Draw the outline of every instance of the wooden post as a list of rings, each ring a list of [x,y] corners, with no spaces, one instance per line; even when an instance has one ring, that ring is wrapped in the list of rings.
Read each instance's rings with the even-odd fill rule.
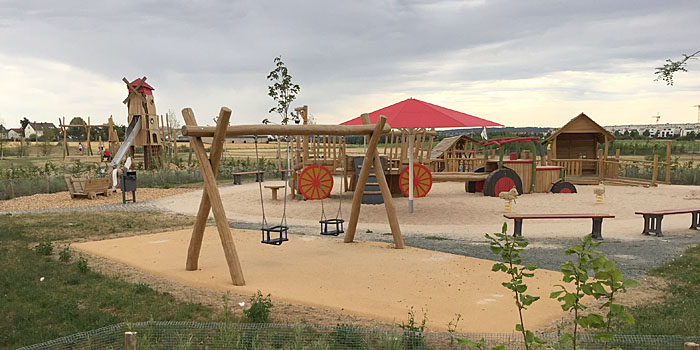
[[[671,141],[669,140],[667,141],[666,142],[666,147],[665,168],[665,182],[666,184],[670,184],[670,175],[671,155]]]
[[[603,158],[607,160],[608,156],[608,150],[609,152],[608,143],[608,139],[607,135],[604,135],[604,156]]]
[[[59,117],[59,123],[61,126],[62,131],[63,135],[63,151],[64,159],[68,155],[68,150],[66,134],[65,121],[65,117],[63,117],[63,123]]]
[[[124,335],[124,349],[127,350],[137,350],[136,344],[136,340],[135,336],[138,332],[125,332]]]
[[[692,342],[687,342],[685,343],[684,344],[684,350],[700,350],[700,345],[696,343]]]
[[[552,157],[549,159],[558,159],[557,150],[557,137],[555,137],[552,141],[552,148],[551,146],[552,153]]]
[[[605,174],[605,165],[603,157],[603,150],[598,150],[597,161],[598,175],[598,179],[601,180],[604,178]]]
[[[654,154],[653,163],[653,169],[651,182],[651,186],[656,186],[658,173],[658,154]]]
[[[219,145],[217,152],[219,154],[213,154],[211,159],[208,158],[201,137],[190,137],[190,144],[198,160],[204,180],[204,190],[195,226],[199,225],[204,227],[208,214],[208,210],[201,210],[206,208],[206,202],[208,201],[213,211],[216,224],[223,247],[231,278],[234,285],[245,286],[245,282],[242,270],[231,234],[229,225],[218,188],[216,182],[216,177],[214,173],[212,165],[218,165],[223,145],[222,141],[216,142],[213,141],[212,148],[213,150],[215,145]],[[214,138],[223,139],[225,135],[231,110],[227,108],[221,108],[220,116]],[[196,125],[196,120],[193,111],[189,108],[185,108],[182,112],[186,125]],[[195,245],[201,245],[201,238],[198,242],[191,242],[190,246]],[[193,241],[195,241],[197,232],[193,230]],[[188,250],[188,265],[191,262]]]
[[[355,186],[353,197],[350,221],[346,233],[344,240],[345,243],[349,243],[353,242],[357,227],[361,207],[361,203],[365,185],[373,162],[373,158],[377,150],[377,145],[383,128],[386,121],[386,117],[380,116],[375,127],[374,131],[371,136],[368,145],[360,172],[358,180]],[[361,118],[369,118],[369,114],[364,113]],[[375,173],[379,173],[379,171],[375,171]]]
[[[85,126],[86,131],[87,135],[87,150],[86,154],[89,156],[92,155],[92,151],[90,139],[90,126],[89,128],[90,122],[90,116],[88,116],[88,124],[84,124]]]
[[[198,269],[198,260],[200,253],[203,235],[211,208],[211,203],[205,187],[203,193],[189,246],[186,266],[186,270],[193,271]],[[218,171],[218,167],[223,150],[224,142],[225,128],[217,127],[212,142],[210,150],[210,160],[215,178]],[[228,126],[231,113],[229,109],[222,108],[216,123],[220,120],[223,125]],[[197,123],[194,119],[191,123]]]

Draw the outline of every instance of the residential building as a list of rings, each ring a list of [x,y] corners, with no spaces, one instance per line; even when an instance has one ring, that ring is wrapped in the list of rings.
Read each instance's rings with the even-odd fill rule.
[[[664,123],[662,124],[650,124],[626,125],[606,126],[605,129],[612,133],[618,132],[622,134],[626,132],[630,133],[635,129],[641,136],[646,131],[648,131],[650,137],[657,138],[670,138],[687,135],[691,132],[700,133],[700,123]]]
[[[44,122],[42,123],[33,122],[28,124],[24,131],[24,138],[28,138],[32,135],[36,135],[36,137],[41,137],[46,131],[51,130],[58,130],[53,123]]]
[[[24,132],[22,128],[12,128],[8,130],[8,139],[14,140],[15,141],[24,139]]]

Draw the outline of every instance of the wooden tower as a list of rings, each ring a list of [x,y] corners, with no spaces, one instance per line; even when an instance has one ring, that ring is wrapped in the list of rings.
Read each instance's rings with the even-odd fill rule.
[[[128,97],[122,102],[127,104],[128,112],[128,122],[130,127],[132,127],[132,119],[138,119],[133,123],[140,123],[140,129],[137,134],[132,145],[132,156],[133,154],[133,146],[143,146],[144,152],[144,168],[149,169],[160,166],[162,162],[160,158],[163,142],[160,137],[161,133],[159,121],[159,117],[156,114],[153,92],[154,88],[146,83],[146,77],[129,82],[125,77],[123,80],[126,84],[128,89]]]

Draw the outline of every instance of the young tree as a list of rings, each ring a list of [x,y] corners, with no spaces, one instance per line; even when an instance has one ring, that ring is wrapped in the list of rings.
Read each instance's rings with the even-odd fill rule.
[[[296,97],[300,90],[300,86],[296,84],[292,83],[292,76],[288,74],[288,70],[281,59],[281,55],[274,59],[275,69],[268,74],[267,79],[274,83],[269,88],[268,95],[278,104],[269,110],[269,113],[277,112],[282,118],[281,124],[287,124],[289,120],[289,108],[292,102]],[[266,124],[270,122],[267,118],[262,122]]]
[[[669,85],[675,84],[673,79],[675,73],[680,71],[687,72],[686,66],[688,61],[692,59],[697,59],[700,54],[700,49],[694,53],[690,55],[684,54],[682,60],[674,61],[670,59],[667,59],[665,64],[661,67],[657,67],[655,73],[657,77],[655,81],[661,80],[665,81]]]
[[[23,130],[28,126],[30,122],[27,117],[24,117],[24,118],[20,120],[20,124]]]

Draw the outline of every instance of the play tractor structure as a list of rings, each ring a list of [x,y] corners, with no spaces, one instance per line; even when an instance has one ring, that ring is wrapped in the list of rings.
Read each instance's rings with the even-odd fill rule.
[[[458,181],[465,181],[465,191],[471,193],[481,192],[486,196],[496,197],[502,192],[509,192],[514,186],[519,194],[552,192],[553,193],[576,193],[576,187],[569,182],[565,181],[565,167],[537,165],[536,155],[546,156],[538,137],[505,137],[481,142],[483,148],[496,148],[498,159],[486,159],[484,166],[476,168],[471,172],[445,172],[431,173],[427,167],[420,165],[414,165],[414,196],[419,197],[425,196],[429,191],[433,182]],[[515,152],[509,153],[509,159],[503,159],[508,147],[517,143],[526,144],[526,150],[521,153]],[[401,190],[404,194],[408,193],[408,180],[400,181]]]

